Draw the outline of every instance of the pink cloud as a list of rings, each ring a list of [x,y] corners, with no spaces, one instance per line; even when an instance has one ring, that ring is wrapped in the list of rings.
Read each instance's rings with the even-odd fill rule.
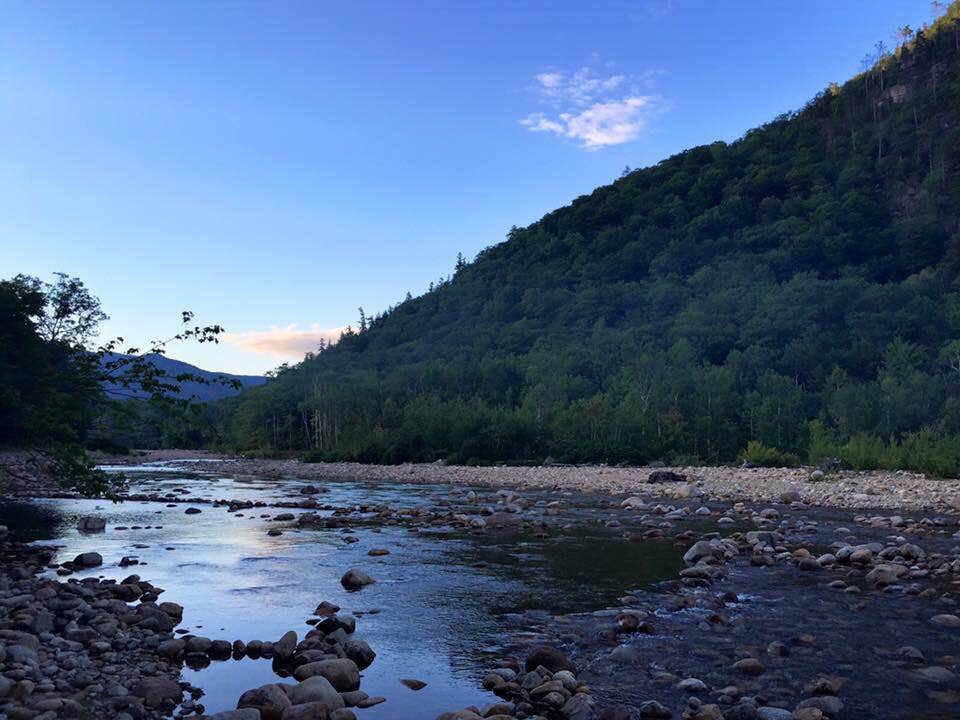
[[[324,329],[314,325],[307,329],[300,329],[297,324],[291,324],[285,327],[274,327],[265,331],[250,331],[239,333],[227,333],[222,336],[223,341],[249,351],[269,355],[280,358],[301,360],[307,352],[315,352],[323,341],[329,344],[337,342],[344,328]]]

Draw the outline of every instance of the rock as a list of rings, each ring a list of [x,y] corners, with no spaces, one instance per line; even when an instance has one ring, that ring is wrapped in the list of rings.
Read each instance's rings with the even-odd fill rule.
[[[375,658],[376,654],[365,641],[353,638],[351,638],[342,643],[343,648],[347,658],[354,661],[361,670],[370,666]]]
[[[105,530],[107,519],[93,516],[86,516],[81,518],[77,526],[79,531],[88,533],[101,532]]]
[[[788,710],[772,707],[760,707],[757,711],[757,716],[758,720],[793,720],[794,716],[793,713]]]
[[[293,676],[300,681],[317,675],[325,677],[338,692],[358,690],[360,683],[359,669],[354,661],[347,658],[336,658],[308,663],[297,668]]]
[[[678,683],[676,687],[681,690],[691,693],[703,692],[708,689],[706,684],[702,681],[696,678],[686,678]]]
[[[642,720],[669,720],[672,716],[672,712],[664,705],[656,701],[651,701],[642,702],[638,707],[639,717]]]
[[[710,541],[702,540],[697,542],[686,551],[683,556],[683,560],[689,564],[695,564],[704,559],[724,556],[721,548]]]
[[[181,655],[184,651],[185,645],[185,641],[180,639],[172,639],[162,642],[157,648],[157,654],[166,659],[171,660],[175,659]]]
[[[589,695],[582,693],[576,693],[566,701],[560,710],[561,715],[567,720],[594,720],[595,714],[592,701]]]
[[[102,565],[103,559],[99,553],[95,552],[86,552],[78,555],[73,559],[73,564],[80,567],[94,567]]]
[[[576,668],[562,651],[551,646],[543,645],[536,645],[531,647],[526,656],[524,666],[527,672],[531,672],[541,665],[552,672],[557,672],[563,670],[568,670],[576,674]]]
[[[261,713],[255,708],[242,708],[244,709],[231,710],[217,713],[205,716],[207,720],[261,720]]]
[[[361,570],[353,568],[347,571],[341,579],[341,584],[348,590],[358,590],[367,585],[373,584],[375,580]]]
[[[733,669],[741,673],[748,675],[757,676],[762,674],[765,672],[765,668],[760,661],[755,658],[745,658],[739,661],[738,661],[733,664]]]
[[[306,679],[295,685],[286,687],[287,695],[293,705],[299,705],[309,703],[324,703],[330,711],[344,707],[345,703],[340,694],[326,678],[320,675],[316,675]]]
[[[694,498],[702,496],[702,492],[696,485],[689,483],[685,483],[674,489],[672,493],[672,497],[679,499]]]
[[[299,704],[291,706],[285,709],[282,714],[282,720],[330,720],[332,713],[326,704],[321,702],[313,702],[311,703]]]
[[[952,614],[940,614],[931,618],[931,623],[944,627],[951,628],[960,628],[960,617]]]
[[[426,687],[427,683],[423,681],[415,679],[406,678],[400,680],[401,684],[402,684],[414,691],[418,691]]]
[[[374,548],[369,550],[367,554],[374,557],[383,556],[389,555],[390,553],[389,549],[379,548]]]
[[[183,693],[178,683],[170,678],[161,676],[144,677],[137,681],[131,688],[131,693],[136,697],[142,698],[146,707],[151,708],[160,708],[166,705],[175,705],[180,703]]]
[[[259,709],[262,720],[281,720],[285,710],[293,705],[280,684],[269,684],[243,692],[237,704],[237,709],[250,708]]]
[[[946,668],[939,666],[931,666],[920,668],[912,672],[911,675],[925,682],[936,684],[949,684],[953,682],[957,679],[957,675]]]
[[[640,497],[633,496],[626,499],[621,503],[621,508],[636,509],[642,510],[647,508],[646,502]]]
[[[796,710],[813,709],[819,710],[822,714],[830,718],[835,718],[839,716],[843,708],[843,704],[841,700],[834,696],[820,696],[806,699],[800,702],[795,709],[796,716]]]
[[[802,497],[799,491],[795,490],[788,490],[781,493],[779,497],[780,503],[789,504],[796,502],[802,502]]]
[[[203,511],[201,509],[194,507],[188,507],[184,512],[189,515],[198,514],[199,514]]]
[[[866,576],[866,580],[871,583],[879,585],[888,585],[897,583],[909,570],[906,566],[894,564],[877,564]]]
[[[296,631],[287,631],[273,646],[273,654],[278,660],[285,661],[292,658],[297,646],[298,637]]]

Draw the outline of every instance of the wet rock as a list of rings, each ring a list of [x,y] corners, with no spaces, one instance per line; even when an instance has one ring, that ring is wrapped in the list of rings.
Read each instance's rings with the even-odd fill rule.
[[[372,557],[385,556],[390,554],[390,551],[388,549],[380,548],[374,548],[369,550],[367,554]]]
[[[103,558],[98,552],[86,552],[78,555],[73,559],[73,564],[79,567],[84,568],[95,567],[103,564]]]
[[[695,564],[704,559],[722,557],[724,551],[716,544],[707,540],[702,540],[697,542],[686,551],[683,556],[683,560],[689,564]]]
[[[276,658],[281,661],[285,661],[292,658],[297,646],[298,637],[296,632],[292,631],[287,631],[273,646],[273,653]]]
[[[85,516],[80,519],[77,527],[80,532],[91,533],[104,531],[106,526],[106,519],[104,518],[92,516]]]
[[[554,647],[546,645],[536,645],[530,648],[526,656],[524,666],[527,672],[535,670],[538,666],[542,666],[546,668],[551,672],[557,672],[563,670],[568,670],[576,674],[576,668],[562,651]]]
[[[184,512],[189,515],[199,514],[203,511],[201,509],[194,507],[188,507]]]
[[[287,695],[293,705],[299,705],[309,703],[324,703],[330,712],[331,711],[345,706],[344,699],[327,679],[320,675],[314,675],[293,686],[286,686]]]
[[[183,694],[182,690],[177,682],[170,678],[161,676],[140,678],[131,688],[131,693],[135,696],[143,699],[144,705],[149,708],[159,708],[166,705],[179,704]]]
[[[312,662],[298,667],[294,673],[294,677],[301,681],[314,676],[324,676],[338,692],[358,690],[360,683],[359,670],[355,662],[346,658],[339,658]]]
[[[418,691],[426,687],[427,683],[423,681],[416,679],[406,678],[400,680],[401,684],[402,684],[414,691]]]
[[[354,638],[351,638],[342,643],[343,651],[349,659],[355,662],[358,667],[362,670],[370,666],[376,657],[376,653],[372,649],[365,641]]]
[[[375,583],[374,579],[359,569],[354,568],[347,571],[341,579],[341,584],[348,590],[358,590],[366,586]]]
[[[205,716],[207,720],[261,720],[261,715],[258,709],[254,708],[242,708],[244,709],[230,710],[221,712]]]
[[[280,684],[269,684],[243,692],[237,704],[237,709],[252,708],[258,709],[263,720],[281,720],[285,710],[293,705]]]

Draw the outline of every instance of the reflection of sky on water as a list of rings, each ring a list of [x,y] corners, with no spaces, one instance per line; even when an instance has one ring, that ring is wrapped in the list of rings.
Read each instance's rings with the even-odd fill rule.
[[[236,518],[223,507],[198,504],[201,514],[185,515],[187,505],[132,501],[118,504],[95,500],[42,500],[34,507],[5,508],[4,516],[20,519],[13,531],[26,539],[38,538],[43,527],[48,542],[62,546],[56,559],[59,563],[91,549],[103,554],[104,565],[84,574],[120,579],[134,572],[166,590],[162,598],[185,606],[183,627],[199,634],[230,640],[277,639],[290,628],[305,634],[311,611],[324,599],[342,606],[345,612],[381,611],[358,618],[358,636],[366,639],[377,653],[376,662],[364,672],[362,688],[371,695],[384,695],[388,702],[362,712],[362,718],[434,717],[442,711],[496,700],[478,686],[488,664],[484,653],[495,653],[505,631],[518,628],[503,624],[498,615],[533,608],[566,611],[599,607],[646,579],[656,580],[676,572],[676,552],[667,544],[651,555],[648,546],[575,531],[561,539],[472,537],[369,523],[355,526],[356,543],[345,544],[343,531],[286,529],[278,538],[265,534],[271,523],[259,515],[273,516],[287,509],[253,508]],[[189,497],[275,501],[297,499],[303,482],[176,471],[144,472],[125,468],[141,491],[164,494],[185,487]],[[184,669],[184,679],[203,688],[208,712],[232,708],[243,690],[277,679],[268,660],[215,662],[200,671]],[[397,507],[431,506],[450,495],[449,488],[416,484],[370,485],[341,481],[325,485],[331,491],[317,496],[320,502],[339,506],[360,503]],[[361,566],[378,581],[357,593],[347,593],[338,582],[345,569]],[[108,518],[107,532],[87,536],[76,531],[77,518],[90,514]],[[427,687],[416,693],[398,683],[405,676],[427,681]],[[142,565],[120,569],[117,564],[122,556],[137,557]],[[392,551],[387,557],[367,557],[367,551],[378,546]]]

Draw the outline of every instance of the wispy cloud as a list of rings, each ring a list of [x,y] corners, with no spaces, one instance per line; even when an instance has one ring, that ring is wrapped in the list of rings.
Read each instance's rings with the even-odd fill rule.
[[[551,112],[540,111],[529,114],[519,122],[531,131],[549,133],[579,142],[586,149],[594,150],[635,140],[646,126],[651,116],[663,107],[660,96],[646,92],[652,87],[655,73],[633,76],[618,74],[603,75],[588,67],[583,67],[573,72],[550,70],[537,74],[534,78],[534,91],[540,103],[551,106]]]
[[[284,327],[274,327],[265,331],[250,331],[239,333],[227,333],[222,337],[223,341],[249,351],[271,355],[278,358],[293,359],[299,360],[308,352],[316,351],[322,342],[335,344],[344,328],[323,329],[317,325],[302,329],[296,324],[291,324]]]
[[[663,17],[669,14],[676,8],[677,0],[648,0],[635,8],[634,11],[628,14],[629,19],[634,22],[641,22],[647,20],[655,20]]]

